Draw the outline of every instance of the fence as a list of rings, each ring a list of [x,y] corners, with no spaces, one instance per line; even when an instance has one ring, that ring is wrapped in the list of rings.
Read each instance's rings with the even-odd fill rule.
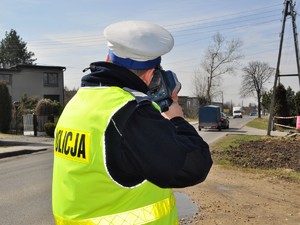
[[[300,116],[283,117],[280,117],[274,116],[273,119],[273,129],[274,131],[276,125],[277,126],[293,129],[300,130]],[[286,125],[280,124],[275,122],[276,119],[296,119],[296,127],[294,127]]]
[[[28,115],[23,115],[23,121],[24,135],[40,136],[46,134],[45,131],[44,127],[45,123],[49,122],[49,117],[47,116],[37,116],[33,114],[26,114]]]

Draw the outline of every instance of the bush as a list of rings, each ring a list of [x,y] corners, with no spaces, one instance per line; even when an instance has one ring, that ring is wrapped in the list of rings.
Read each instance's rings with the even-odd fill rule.
[[[49,122],[50,123],[45,123],[44,127],[45,129],[46,134],[51,137],[54,137],[54,133],[56,125],[57,124],[53,123]]]
[[[5,83],[1,81],[0,82],[0,132],[1,132],[5,133],[9,131],[12,118],[12,104],[10,95],[7,87]]]
[[[36,115],[40,116],[44,116],[53,115],[53,108],[54,108],[51,100],[49,99],[43,99],[39,100],[37,104],[35,109]]]
[[[27,94],[25,94],[21,97],[20,102],[19,111],[21,115],[31,114],[33,113],[36,106],[38,102],[38,98],[34,96],[32,96],[28,97]]]
[[[42,99],[38,101],[36,105],[35,110],[36,115],[41,116],[47,116],[58,117],[61,113],[63,109],[63,108],[60,103],[54,100],[53,102],[51,99]]]

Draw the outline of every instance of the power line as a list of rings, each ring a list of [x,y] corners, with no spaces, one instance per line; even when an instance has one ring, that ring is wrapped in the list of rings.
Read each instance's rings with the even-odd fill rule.
[[[193,20],[180,23],[171,24],[166,26],[169,27],[171,32],[174,29],[176,33],[179,32],[186,32],[180,35],[176,34],[173,36],[178,37],[192,34],[187,32],[195,30],[198,31],[219,27],[222,26],[233,25],[238,24],[242,22],[256,21],[264,18],[273,17],[274,15],[260,17],[252,19],[244,19],[247,17],[258,15],[262,15],[270,12],[274,12],[274,10],[270,11],[264,11],[261,13],[257,13],[257,11],[264,9],[278,6],[280,4],[258,8],[251,10],[243,11],[236,13],[228,14],[226,15],[199,20]],[[63,45],[73,43],[83,42],[98,43],[105,42],[103,35],[93,34],[95,35],[84,35],[68,37],[63,37],[55,38],[55,40],[48,39],[40,40],[31,40],[30,43],[35,46],[43,45]],[[232,16],[236,16],[237,15],[241,15],[242,19],[224,23],[224,21],[229,20],[233,20]],[[182,25],[186,25],[185,27],[190,24],[193,24],[192,27],[199,26],[195,28],[187,28],[182,30],[178,30]],[[200,23],[204,21],[212,21],[202,24]],[[229,17],[229,19],[221,20],[219,19]],[[256,13],[245,15],[245,13],[250,13],[255,12]],[[222,22],[222,24],[214,24],[219,22]],[[195,24],[196,21],[199,24]],[[192,33],[193,35],[198,33]],[[42,49],[48,49],[47,47]],[[221,29],[224,30],[225,28]],[[227,28],[230,29],[232,28]]]
[[[219,19],[229,17],[232,19],[232,16],[239,15],[243,16],[244,17],[246,13],[256,12],[262,9],[274,7],[281,5],[282,4],[277,4],[273,5],[264,7],[257,8],[252,10],[241,11],[237,13],[233,13],[220,16],[207,18],[198,20],[186,21],[187,22],[177,23],[165,26],[167,27],[167,28],[172,30],[172,25],[173,27],[174,25],[176,30],[176,26],[184,25],[193,24],[196,22],[210,21],[211,22],[217,21]],[[260,13],[253,13],[255,14],[250,14],[252,15],[256,15]],[[270,11],[265,11],[261,13],[266,13]],[[248,14],[247,16],[249,16]],[[221,19],[220,21],[222,21]],[[273,13],[273,10],[272,11]]]

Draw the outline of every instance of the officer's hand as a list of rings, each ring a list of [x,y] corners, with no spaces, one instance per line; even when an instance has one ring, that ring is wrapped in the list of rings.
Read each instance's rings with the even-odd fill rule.
[[[172,98],[173,102],[169,108],[169,110],[161,114],[167,119],[171,119],[175,117],[182,117],[182,118],[184,117],[182,108],[179,104],[178,102],[178,98],[177,93],[174,93],[172,96]]]

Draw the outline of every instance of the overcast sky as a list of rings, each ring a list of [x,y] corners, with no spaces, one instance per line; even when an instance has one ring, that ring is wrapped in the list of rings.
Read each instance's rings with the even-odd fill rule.
[[[63,66],[67,68],[65,72],[65,84],[69,89],[78,88],[80,84],[80,80],[83,75],[82,70],[92,62],[104,60],[107,53],[106,43],[103,37],[103,30],[109,24],[125,20],[144,20],[162,25],[171,32],[175,40],[175,45],[172,51],[163,57],[162,62],[164,69],[174,70],[182,84],[182,89],[179,94],[183,95],[192,96],[194,92],[193,79],[195,72],[201,67],[200,63],[207,48],[212,42],[212,36],[218,32],[228,40],[239,39],[243,42],[242,51],[244,57],[240,62],[240,66],[236,73],[224,76],[220,89],[223,93],[224,102],[231,102],[236,105],[242,105],[246,106],[250,103],[256,103],[256,99],[252,97],[241,99],[239,93],[241,82],[241,69],[250,62],[257,60],[268,63],[275,69],[277,62],[284,5],[285,0],[212,0],[208,1],[198,0],[153,0],[149,1],[135,0],[78,0],[74,1],[68,0],[1,0],[0,27],[0,39],[5,38],[5,33],[12,29],[16,30],[18,34],[27,44],[28,50],[34,52],[37,59],[36,63],[40,65]],[[284,44],[280,70],[282,74],[297,72],[294,48],[293,35],[290,16],[286,23]],[[291,86],[295,92],[300,90],[298,77],[281,78],[282,83],[286,86]],[[268,88],[273,86],[274,78],[271,78]],[[298,11],[299,5],[294,7]]]

